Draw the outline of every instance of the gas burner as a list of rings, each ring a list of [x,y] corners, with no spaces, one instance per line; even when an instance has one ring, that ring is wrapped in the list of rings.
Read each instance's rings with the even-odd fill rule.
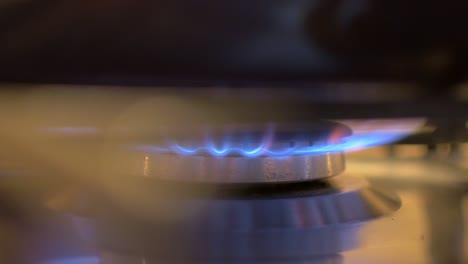
[[[234,157],[190,156],[168,155],[163,154],[151,155],[144,154],[135,156],[135,173],[146,177],[150,177],[167,180],[207,182],[228,183],[248,183],[289,182],[306,181],[334,176],[343,172],[345,168],[344,155],[340,152],[330,152],[317,155],[278,157],[259,157],[255,158],[245,157]]]
[[[174,191],[180,191],[177,186],[145,181],[135,186],[142,194],[149,195],[138,205],[145,206],[145,213],[136,214],[141,208],[127,211],[103,198],[99,200],[103,203],[97,228],[101,235],[100,240],[107,250],[129,255],[140,255],[155,259],[176,258],[180,259],[229,260],[250,260],[284,258],[303,258],[336,254],[359,246],[359,231],[362,223],[391,213],[398,209],[400,205],[398,197],[370,186],[362,179],[346,175],[342,175],[310,184],[292,186],[285,184],[276,185],[267,192],[261,190],[262,186],[241,185],[234,188],[229,184],[222,186],[211,186],[211,190],[203,184],[194,184],[191,189],[206,188],[201,191],[174,195]],[[172,194],[161,197],[161,192]],[[242,188],[250,192],[241,192]]]
[[[248,126],[244,125],[231,127],[207,127],[193,131],[189,134],[180,133],[165,141],[164,146],[139,145],[134,152],[126,152],[123,158],[127,163],[134,164],[127,173],[160,179],[190,182],[243,183],[292,182],[315,180],[338,175],[344,171],[345,167],[342,149],[336,147],[341,144],[344,137],[351,135],[351,130],[346,126],[332,122],[321,121],[307,126],[287,125]]]
[[[96,230],[100,247],[117,255],[158,260],[173,259],[187,264],[187,259],[205,261],[253,261],[282,258],[291,259],[315,258],[319,256],[335,256],[339,253],[359,246],[359,230],[362,223],[394,212],[401,206],[397,196],[375,188],[362,179],[344,174],[345,166],[343,151],[330,151],[304,155],[269,155],[290,141],[292,148],[303,145],[333,148],[334,144],[338,144],[352,132],[345,126],[330,122],[320,122],[308,130],[303,128],[296,130],[291,126],[285,126],[280,130],[271,130],[266,133],[256,133],[251,130],[218,130],[214,138],[210,133],[210,139],[216,143],[223,142],[228,134],[230,139],[224,156],[215,155],[201,148],[190,154],[167,151],[152,152],[124,149],[117,155],[114,148],[102,174],[105,184],[96,196]],[[247,156],[233,150],[252,143],[260,145],[263,150],[261,155]],[[204,144],[196,132],[191,136],[182,133],[175,136],[178,141],[193,145]]]
[[[169,135],[161,129],[153,139],[141,144],[132,145],[130,151],[126,150],[119,164],[132,164],[132,168],[127,168],[127,173],[168,180],[228,183],[290,182],[314,180],[338,175],[345,170],[343,152],[380,144],[400,138],[408,133],[408,129],[402,129],[392,120],[387,121],[349,122],[358,129],[356,133],[343,124],[327,121],[317,121],[307,125],[272,123],[261,125],[217,125],[198,127],[190,127],[189,131],[171,130]],[[118,173],[123,173],[120,166]],[[113,165],[108,166],[112,169]]]

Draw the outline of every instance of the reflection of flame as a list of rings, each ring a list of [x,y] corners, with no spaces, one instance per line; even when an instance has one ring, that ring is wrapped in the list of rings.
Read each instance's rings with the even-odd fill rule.
[[[253,146],[248,147],[250,142],[240,142],[231,140],[230,136],[225,136],[220,146],[217,146],[214,139],[208,134],[203,142],[196,144],[192,143],[188,144],[184,144],[176,141],[169,141],[165,147],[148,145],[141,145],[137,146],[138,150],[147,152],[166,153],[174,153],[180,155],[209,155],[222,157],[231,155],[248,157],[271,156],[310,155],[328,152],[354,151],[374,146],[391,143],[405,137],[423,124],[424,120],[418,119],[400,119],[396,120],[363,120],[339,121],[354,130],[352,135],[344,137],[340,127],[330,133],[326,141],[321,141],[307,146],[295,145],[279,148],[274,143],[274,129],[270,128],[266,130],[260,142]]]

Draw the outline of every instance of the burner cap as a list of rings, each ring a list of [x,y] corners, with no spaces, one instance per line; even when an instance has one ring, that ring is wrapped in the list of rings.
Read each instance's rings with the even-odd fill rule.
[[[329,177],[337,175],[341,173],[345,170],[345,161],[343,153],[339,152],[329,152],[318,155],[279,157],[259,157],[255,158],[245,157],[182,156],[170,154],[156,154],[150,155],[143,153],[135,153],[131,157],[127,156],[125,164],[132,164],[126,168],[124,173],[137,176],[150,177],[159,179],[190,182],[191,181],[202,182],[225,183],[255,183],[307,181]],[[121,165],[116,173],[123,173]],[[116,168],[111,164],[110,171]]]
[[[187,132],[179,132],[172,134],[170,140],[163,140],[159,137],[159,145],[139,145],[130,149],[125,149],[118,154],[114,151],[109,152],[110,160],[107,167],[110,174],[128,174],[167,180],[221,183],[251,183],[292,182],[307,181],[334,176],[344,172],[345,164],[342,150],[334,147],[344,138],[352,133],[348,127],[333,122],[319,121],[308,125],[278,125],[258,126],[246,125],[205,127]],[[121,165],[116,168],[115,164]]]

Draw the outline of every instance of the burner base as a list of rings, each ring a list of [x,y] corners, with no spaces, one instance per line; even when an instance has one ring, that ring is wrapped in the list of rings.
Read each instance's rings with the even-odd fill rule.
[[[133,186],[134,190],[139,190],[138,197],[143,200],[128,202],[107,200],[103,197],[96,199],[99,203],[96,212],[97,243],[100,248],[125,255],[169,259],[173,258],[202,259],[247,259],[282,258],[304,258],[314,256],[332,255],[359,247],[359,231],[362,223],[392,213],[400,207],[400,201],[397,196],[374,188],[361,179],[354,177],[343,175],[328,179],[330,188],[328,192],[307,196],[264,197],[259,199],[202,197],[163,197],[152,188],[141,185]]]

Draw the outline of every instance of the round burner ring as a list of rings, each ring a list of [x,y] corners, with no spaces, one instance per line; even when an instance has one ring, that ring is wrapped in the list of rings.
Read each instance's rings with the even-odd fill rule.
[[[277,183],[310,181],[340,175],[345,169],[345,162],[343,150],[338,147],[344,138],[352,134],[351,129],[344,125],[329,121],[318,121],[307,124],[251,124],[199,126],[195,129],[167,132],[153,135],[153,140],[147,139],[138,144],[133,144],[118,154],[114,150],[110,156],[111,160],[106,169],[111,175],[120,174],[149,177],[164,180],[189,182],[226,183]]]
[[[217,183],[256,183],[289,182],[307,181],[325,178],[337,175],[341,173],[345,170],[345,163],[344,154],[340,152],[329,152],[318,155],[279,157],[261,157],[257,158],[239,157],[188,156],[161,154],[146,155],[142,153],[137,153],[133,158],[133,165],[127,173],[138,176],[150,177],[159,179],[190,182],[191,181]]]

